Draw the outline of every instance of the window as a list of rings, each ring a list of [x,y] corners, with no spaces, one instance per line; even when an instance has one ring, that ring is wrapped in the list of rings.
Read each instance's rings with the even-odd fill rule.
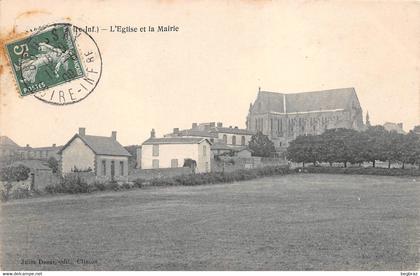
[[[209,163],[207,162],[205,162],[205,172],[209,172]]]
[[[207,154],[207,149],[206,145],[203,145],[203,156],[206,156]]]
[[[241,139],[241,145],[244,146],[245,144],[245,136],[242,136]]]
[[[159,156],[159,145],[153,145],[153,156]]]
[[[123,176],[124,174],[124,162],[122,161],[120,161],[120,175]]]
[[[106,175],[106,160],[102,160],[102,175]]]
[[[114,177],[115,175],[115,162],[113,159],[111,162],[111,176]]]
[[[171,167],[173,168],[177,168],[178,166],[178,159],[172,159],[171,162]]]
[[[159,167],[159,160],[157,159],[153,159],[152,164],[152,166],[154,169],[158,169]]]
[[[236,137],[234,134],[232,137],[232,145],[236,145]]]
[[[227,143],[227,135],[224,134],[223,137],[223,141],[226,145]]]

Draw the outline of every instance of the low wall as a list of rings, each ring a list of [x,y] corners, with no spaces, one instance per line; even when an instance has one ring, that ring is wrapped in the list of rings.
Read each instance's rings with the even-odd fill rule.
[[[151,169],[133,169],[128,177],[128,180],[131,181],[138,179],[144,179],[148,180],[151,179],[167,177],[171,177],[181,175],[192,174],[192,169],[187,167],[182,167],[178,168],[173,168]]]
[[[246,158],[234,157],[220,156],[218,161],[217,159],[212,160],[212,172],[222,172],[220,171],[230,172],[238,170],[246,169],[261,168],[266,167],[283,166],[288,165],[288,162],[282,158],[272,158],[254,157]]]

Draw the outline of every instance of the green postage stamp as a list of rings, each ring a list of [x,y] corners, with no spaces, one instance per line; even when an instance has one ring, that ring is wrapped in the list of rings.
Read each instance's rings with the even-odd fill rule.
[[[74,40],[70,25],[59,25],[52,28],[50,28],[34,34],[26,38],[18,40],[6,45],[7,50],[16,79],[20,94],[24,96],[59,85],[66,82],[79,78],[84,77],[85,75]]]
[[[102,75],[102,58],[98,46],[92,36],[81,28],[68,23],[55,23],[42,28],[26,37],[5,44],[5,46],[11,69],[16,81],[17,89],[21,96],[33,95],[37,99],[47,103],[59,105],[65,105],[75,103],[84,99],[94,91]]]

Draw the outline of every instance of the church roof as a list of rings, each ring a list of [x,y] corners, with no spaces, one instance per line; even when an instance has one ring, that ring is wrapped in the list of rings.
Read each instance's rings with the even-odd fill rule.
[[[335,89],[311,92],[293,93],[288,94],[264,91],[259,92],[256,103],[260,106],[253,106],[253,111],[263,113],[267,112],[286,113],[308,112],[327,111],[341,110],[350,108],[350,104],[353,98],[357,100],[357,96],[354,88],[341,88],[339,89]]]

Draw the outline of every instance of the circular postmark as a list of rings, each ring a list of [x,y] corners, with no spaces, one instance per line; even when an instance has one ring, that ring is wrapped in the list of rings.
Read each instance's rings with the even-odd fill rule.
[[[82,29],[68,23],[55,23],[39,29],[28,37],[6,45],[21,95],[24,96],[33,94],[35,98],[47,103],[59,105],[65,105],[78,102],[86,98],[96,87],[101,77],[102,71],[102,59],[100,51],[94,39],[86,32]]]

